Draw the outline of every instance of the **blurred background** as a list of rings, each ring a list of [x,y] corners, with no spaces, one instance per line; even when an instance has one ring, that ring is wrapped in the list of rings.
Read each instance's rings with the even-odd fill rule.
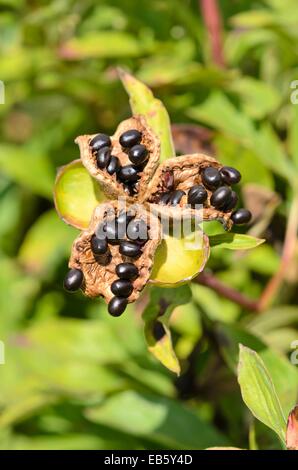
[[[298,79],[298,9],[296,0],[224,0],[220,1],[136,0],[63,0],[45,1],[0,0],[0,78],[5,86],[5,103],[0,105],[0,338],[5,344],[5,364],[0,365],[0,449],[186,449],[225,445],[249,448],[281,448],[277,438],[269,429],[255,420],[243,402],[235,373],[240,342],[258,351],[272,374],[286,416],[297,399],[298,368],[290,362],[298,335],[297,279],[298,149],[298,105],[294,80]],[[240,190],[242,201],[253,213],[253,222],[248,231],[254,236],[266,238],[267,243],[246,253],[213,248],[207,271],[227,285],[252,299],[259,300],[263,291],[261,312],[251,311],[201,284],[192,285],[192,301],[174,310],[171,322],[174,346],[183,370],[179,378],[159,364],[149,353],[145,344],[141,314],[147,294],[139,305],[129,307],[123,317],[116,319],[108,316],[104,302],[88,300],[80,294],[69,295],[61,289],[71,245],[77,231],[60,221],[54,209],[52,195],[56,168],[78,157],[78,149],[74,142],[76,135],[101,131],[112,134],[119,122],[130,115],[128,98],[117,75],[119,65],[147,84],[166,106],[172,122],[177,153],[204,151],[217,157],[222,163],[236,166],[243,175]]]

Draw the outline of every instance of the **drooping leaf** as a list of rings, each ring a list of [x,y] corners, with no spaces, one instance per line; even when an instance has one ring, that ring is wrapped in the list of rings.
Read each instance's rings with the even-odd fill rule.
[[[276,432],[282,442],[285,443],[285,437],[286,421],[273,383],[269,373],[266,368],[262,360],[256,352],[244,346],[240,345],[240,350],[238,372],[238,379],[242,395],[244,401],[255,417]]]
[[[88,172],[82,164],[80,160],[76,160],[59,169],[56,180],[54,190],[54,195],[56,210],[63,221],[79,229],[86,229],[89,225],[94,208],[105,199],[98,183],[90,176]]]
[[[155,287],[150,290],[150,300],[143,313],[143,319],[145,323],[144,329],[146,341],[150,352],[167,368],[179,375],[180,371],[180,365],[173,348],[169,323],[170,315],[176,306],[189,302],[191,298],[191,292],[189,287],[186,285],[170,289],[164,289]]]
[[[217,246],[228,249],[233,250],[245,250],[254,248],[260,245],[265,242],[265,239],[261,239],[251,236],[243,234],[231,233],[225,233],[223,234],[214,235],[209,237],[210,246],[213,247]]]
[[[167,111],[162,102],[154,97],[152,91],[144,84],[128,73],[120,69],[119,73],[123,84],[130,98],[130,104],[133,114],[141,114],[145,116],[149,124],[160,139],[161,149],[160,157],[161,161],[171,157],[175,156],[175,151],[171,133],[169,117]]]

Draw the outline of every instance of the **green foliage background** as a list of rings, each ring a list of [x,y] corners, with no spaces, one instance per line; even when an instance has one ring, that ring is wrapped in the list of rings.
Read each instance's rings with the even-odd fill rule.
[[[116,72],[116,66],[124,67],[149,85],[166,106],[173,123],[191,123],[212,128],[212,147],[221,162],[234,165],[242,171],[241,195],[244,203],[262,213],[249,232],[267,239],[268,243],[245,253],[214,247],[208,265],[220,280],[254,298],[258,298],[269,280],[278,271],[288,219],[294,220],[298,189],[298,107],[290,102],[291,82],[298,78],[298,10],[295,0],[219,1],[225,29],[222,41],[226,67],[221,69],[213,63],[210,45],[198,1],[158,0],[44,1],[0,0],[0,79],[5,83],[5,104],[0,105],[1,132],[0,157],[0,338],[5,344],[5,365],[0,365],[0,448],[5,449],[168,449],[184,449],[226,445],[249,448],[281,448],[277,437],[262,424],[254,420],[242,400],[236,376],[239,342],[259,352],[272,378],[285,417],[297,400],[297,367],[290,364],[291,342],[298,339],[297,274],[297,239],[286,270],[281,288],[263,314],[250,313],[202,285],[194,285],[188,304],[176,308],[170,322],[175,349],[182,366],[182,374],[178,379],[159,364],[146,350],[141,315],[148,292],[135,308],[130,306],[123,317],[116,319],[108,317],[105,304],[64,293],[61,286],[72,241],[77,232],[60,221],[53,208],[52,192],[56,168],[78,157],[78,150],[73,141],[76,135],[101,131],[112,134],[118,123],[130,114],[128,99]]]

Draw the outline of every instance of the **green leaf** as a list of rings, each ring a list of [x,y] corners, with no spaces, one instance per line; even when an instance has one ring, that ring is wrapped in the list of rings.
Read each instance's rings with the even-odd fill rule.
[[[99,184],[90,176],[88,172],[82,164],[80,160],[76,160],[59,169],[56,180],[54,190],[54,194],[56,210],[63,221],[79,229],[86,229],[89,225],[94,208],[106,198],[101,191]]]
[[[50,210],[39,217],[26,234],[19,251],[19,260],[26,269],[37,274],[48,274],[49,270],[62,260],[60,259],[68,256],[74,238],[77,234],[76,230],[61,223],[54,209]]]
[[[33,150],[25,147],[19,147],[11,145],[1,144],[0,147],[0,167],[5,174],[6,174],[16,182],[26,187],[34,193],[51,199],[54,179],[54,168],[47,155],[34,152]]]
[[[192,118],[206,123],[218,129],[235,138],[248,146],[254,139],[255,130],[251,120],[247,116],[236,109],[222,92],[214,91],[202,105],[191,108],[186,113]]]
[[[79,60],[89,58],[107,58],[130,57],[137,57],[143,54],[144,50],[141,42],[135,37],[125,32],[115,31],[110,31],[90,32],[84,36],[72,38],[61,46],[60,51],[60,55],[64,58],[72,60]]]
[[[297,169],[298,169],[298,108],[297,104],[292,106],[292,111],[293,115],[289,131],[289,148],[293,161],[294,162]]]
[[[143,437],[152,441],[163,447],[179,449],[199,449],[215,445],[226,445],[225,439],[212,428],[208,423],[201,420],[198,415],[192,412],[183,405],[175,401],[160,397],[156,395],[140,394],[133,391],[126,391],[115,395],[108,399],[100,406],[87,409],[86,416],[93,422],[119,430],[133,436]]]
[[[240,350],[238,372],[238,379],[243,399],[246,404],[255,417],[277,433],[283,444],[285,444],[285,439],[286,421],[272,380],[260,356],[254,351],[240,344]]]
[[[166,367],[178,375],[180,374],[180,365],[173,348],[170,330],[168,326],[169,322],[170,316],[175,307],[189,302],[191,298],[191,292],[189,286],[185,285],[178,288],[164,289],[155,287],[150,290],[150,301],[143,313],[143,319],[145,323],[144,332],[149,351]],[[155,337],[155,330],[157,322],[161,324],[160,326],[165,331],[162,337]]]
[[[243,234],[231,233],[226,233],[222,234],[214,235],[209,237],[210,246],[213,247],[218,246],[222,248],[226,248],[232,250],[245,250],[254,248],[260,245],[265,242],[265,239],[261,239],[251,236]]]
[[[130,98],[130,104],[133,114],[139,114],[144,115],[150,125],[155,133],[160,139],[161,148],[160,151],[160,160],[162,161],[168,158],[175,156],[175,150],[171,134],[170,121],[167,111],[162,102],[154,97],[152,91],[143,83],[128,73],[122,70],[119,70],[120,77],[125,88]]]

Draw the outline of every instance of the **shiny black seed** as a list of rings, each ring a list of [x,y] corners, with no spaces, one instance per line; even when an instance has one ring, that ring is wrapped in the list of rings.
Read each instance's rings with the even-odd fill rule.
[[[127,212],[123,210],[119,213],[117,220],[119,226],[122,225],[123,225],[126,227],[130,221],[134,219],[135,215],[131,212]]]
[[[64,288],[68,291],[73,292],[78,290],[81,286],[83,282],[83,274],[81,270],[77,269],[70,269],[64,279]]]
[[[157,341],[161,340],[164,336],[165,336],[166,332],[163,325],[160,321],[156,321],[153,326],[152,332],[153,332],[154,339]]]
[[[163,205],[164,205],[168,204],[172,193],[171,192],[167,192],[163,194],[162,194],[159,200],[159,203]]]
[[[210,201],[211,205],[218,209],[224,206],[226,204],[225,203],[229,202],[231,195],[232,192],[230,187],[228,186],[222,186],[215,190],[210,199]]]
[[[105,231],[107,239],[110,244],[115,245],[119,244],[119,240],[118,225],[116,219],[108,221],[105,225]]]
[[[130,240],[134,241],[139,240],[143,240],[145,243],[148,239],[148,230],[147,225],[145,221],[141,219],[134,219],[128,224],[127,229],[127,236]]]
[[[132,263],[121,263],[116,266],[116,272],[117,276],[121,279],[133,280],[137,278],[138,276],[138,270],[136,266]]]
[[[98,134],[90,141],[90,145],[93,151],[96,151],[103,147],[112,145],[111,144],[111,142],[110,137],[104,134]]]
[[[130,148],[135,145],[139,144],[142,138],[142,133],[137,130],[133,129],[125,132],[120,136],[119,141],[122,147],[126,148]]]
[[[185,192],[181,190],[176,190],[172,192],[170,196],[169,203],[170,205],[175,206],[180,202],[182,198],[185,194]]]
[[[197,204],[203,204],[206,200],[208,195],[206,189],[201,185],[195,185],[189,190],[188,195],[188,204],[194,205]]]
[[[210,167],[205,168],[202,173],[202,178],[203,182],[208,188],[213,189],[217,187],[218,187],[221,182],[221,176],[219,172],[216,168],[210,166]]]
[[[96,235],[93,235],[91,239],[91,248],[92,252],[96,255],[101,255],[106,253],[108,249],[108,245],[107,240],[106,238],[97,238]]]
[[[122,279],[118,279],[113,282],[111,286],[111,290],[114,295],[121,297],[129,297],[133,290],[133,286],[129,280]]]
[[[220,173],[221,177],[223,182],[229,185],[236,184],[241,180],[241,176],[240,172],[236,169],[232,167],[226,166],[225,166],[221,168]]]
[[[98,150],[96,157],[97,163],[98,168],[102,169],[106,168],[110,161],[111,156],[111,152],[109,147],[105,146]]]
[[[113,297],[110,301],[108,305],[108,311],[111,315],[116,317],[121,315],[125,310],[128,303],[127,299],[122,297]]]
[[[127,184],[129,183],[124,183],[124,189],[127,194],[132,197],[137,193],[137,189],[136,188],[135,183]]]
[[[109,163],[106,169],[107,169],[107,172],[111,175],[118,172],[120,168],[120,163],[118,158],[112,155]]]
[[[238,196],[236,192],[234,191],[233,190],[228,201],[224,205],[222,208],[222,209],[224,212],[228,212],[235,208],[238,202]]]
[[[148,151],[144,145],[140,144],[132,147],[129,152],[128,155],[129,158],[132,163],[138,166],[141,165],[147,160],[148,156]]]
[[[231,215],[231,217],[232,221],[236,224],[245,224],[249,222],[252,216],[251,212],[249,210],[242,208],[237,210]]]
[[[122,255],[127,256],[132,258],[136,258],[141,255],[142,252],[140,247],[137,243],[129,241],[121,241],[119,250]]]
[[[118,177],[122,182],[127,183],[132,183],[137,181],[139,176],[138,175],[138,169],[133,165],[126,165],[121,168],[118,173]]]

